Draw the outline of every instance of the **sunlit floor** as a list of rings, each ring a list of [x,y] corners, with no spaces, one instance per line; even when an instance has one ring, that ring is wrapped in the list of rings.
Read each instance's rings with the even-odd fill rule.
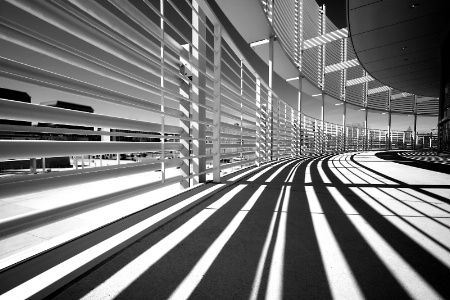
[[[283,161],[263,168],[255,173],[247,172],[228,179],[229,186],[221,190],[213,184],[203,192],[211,194],[206,200],[160,227],[52,295],[56,299],[262,299],[450,299],[449,281],[450,277],[450,166],[408,159],[393,152],[385,153],[365,152],[361,153]]]

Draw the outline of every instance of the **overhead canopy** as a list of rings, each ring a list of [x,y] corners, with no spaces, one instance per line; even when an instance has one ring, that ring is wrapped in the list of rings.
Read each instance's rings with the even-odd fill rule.
[[[356,54],[362,66],[373,78],[393,88],[418,95],[439,97],[440,63],[440,44],[449,28],[450,20],[450,0],[420,1],[391,0],[387,1],[371,0],[347,0],[349,32]]]

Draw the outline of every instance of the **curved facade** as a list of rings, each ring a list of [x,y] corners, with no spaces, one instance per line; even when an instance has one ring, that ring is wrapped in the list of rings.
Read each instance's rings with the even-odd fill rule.
[[[361,65],[354,49],[351,34],[347,28],[337,28],[326,15],[326,8],[318,6],[314,0],[271,1],[261,1],[266,15],[282,45],[286,53],[294,64],[298,67],[304,77],[315,86],[334,98],[362,108],[367,108],[371,110],[391,111],[395,113],[438,116],[438,98],[412,94],[386,85],[372,77]]]

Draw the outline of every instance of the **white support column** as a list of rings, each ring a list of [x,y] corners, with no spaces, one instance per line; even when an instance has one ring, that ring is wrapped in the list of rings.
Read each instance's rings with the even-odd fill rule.
[[[342,132],[343,138],[342,145],[342,152],[346,151],[347,136],[346,123],[346,111],[347,107],[346,102],[346,85],[347,69],[343,69],[341,72],[341,82],[340,87],[341,89],[340,94],[340,98],[342,102],[343,100],[343,120],[342,127],[343,125]],[[341,62],[347,61],[347,38],[343,38],[341,42]]]
[[[221,149],[220,145],[221,141],[220,135],[221,131],[220,125],[221,121],[221,52],[222,46],[221,29],[220,24],[215,24],[214,27],[214,104],[213,127],[213,180],[216,184],[221,182],[220,171],[220,157]]]
[[[240,151],[241,151],[240,155],[241,163],[243,160],[243,156],[242,152],[244,151],[243,148],[244,141],[243,140],[243,100],[244,86],[243,75],[244,77],[243,68],[243,62],[241,59],[240,64]]]
[[[364,148],[363,150],[368,150],[368,119],[368,110],[367,105],[365,109],[365,113],[364,130],[365,131],[364,133],[365,135],[364,134],[365,139]]]
[[[269,155],[270,160],[273,160],[273,89],[273,84],[274,62],[274,35],[271,35],[269,42],[269,83],[268,100],[267,109],[268,117],[267,128],[269,135],[268,147]]]
[[[161,182],[164,183],[166,175],[165,172],[165,137],[164,139],[165,133],[165,95],[164,91],[165,83],[164,84],[165,78],[165,72],[164,68],[165,60],[165,46],[164,37],[165,33],[164,28],[164,20],[161,16],[160,21],[160,25],[162,37],[160,50],[161,76],[160,80],[161,90],[161,136],[162,134],[161,143]],[[163,17],[164,15],[164,0],[160,0],[160,12]]]
[[[320,148],[322,153],[325,152],[326,142],[326,137],[324,133],[325,131],[325,76],[326,54],[326,47],[324,43],[323,45],[319,46],[319,56],[320,64],[319,85],[322,90],[322,95],[321,118],[321,131],[319,136],[321,141]],[[323,36],[326,32],[326,8],[323,4],[322,7],[319,11],[320,15],[319,26],[319,34]]]
[[[364,133],[363,140],[364,138],[363,145],[363,150],[367,150],[368,144],[368,136],[367,131],[368,125],[367,127],[368,108],[368,82],[364,82],[366,83],[363,83],[363,95],[364,99],[363,100],[365,111]],[[363,74],[365,76],[367,76],[368,74],[365,70]]]
[[[277,107],[277,129],[276,146],[276,159],[279,159],[280,155],[280,106],[281,102],[279,98],[276,99]]]
[[[302,127],[301,117],[302,111],[302,107],[303,75],[302,77],[303,69],[303,32],[303,0],[295,0],[295,17],[296,23],[295,40],[297,57],[296,58],[297,67],[299,71],[299,85],[298,94],[297,117],[298,121],[297,128],[296,142],[297,150],[297,156],[301,157],[302,153],[302,131],[305,131]]]
[[[206,17],[204,13],[200,8],[196,0],[192,0],[192,4],[194,9],[192,12],[192,62],[194,66],[192,69],[192,91],[191,95],[192,103],[192,118],[193,122],[192,131],[192,136],[197,139],[192,141],[193,151],[193,156],[203,156],[206,154],[205,149],[205,140],[198,140],[205,137],[205,125],[200,123],[206,121],[206,110],[202,105],[206,105],[206,97],[204,89],[206,88],[206,78],[204,74],[206,73],[206,62],[204,57],[206,56],[206,45],[204,41],[206,38]],[[193,158],[193,173],[198,174],[204,172],[206,169],[206,161],[205,157]],[[204,174],[193,177],[193,185],[207,181],[206,180],[206,174]]]
[[[318,59],[318,64],[320,68],[318,75],[318,80],[319,86],[324,92],[325,86],[325,60],[326,48],[325,44],[322,45],[318,47],[319,52]],[[318,35],[324,35],[326,32],[326,10],[325,5],[322,5],[322,8],[319,8],[319,27],[318,25],[319,30]]]
[[[183,137],[190,137],[190,122],[185,120],[180,120],[180,127],[182,128],[182,132],[180,134],[180,142],[182,145],[180,152],[180,157],[183,161],[180,167],[180,175],[186,178],[186,177],[190,176],[190,162],[189,158],[190,154],[190,140],[183,139]],[[190,118],[190,102],[184,99],[180,99],[180,103],[179,108],[182,113],[182,116],[186,118]],[[184,97],[189,98],[190,90],[190,83],[184,82],[184,80],[179,89],[180,94]],[[180,189],[184,189],[190,187],[190,179],[188,178],[180,182]]]
[[[321,115],[321,133],[322,139],[321,146],[321,152],[325,152],[325,146],[326,148],[325,142],[326,144],[325,127],[325,93],[326,92],[322,91],[322,96]]]
[[[298,156],[302,156],[302,131],[304,131],[301,120],[302,110],[302,95],[303,85],[302,83],[303,81],[301,73],[299,75],[299,81],[298,100],[298,108],[297,106],[298,113],[297,111],[298,117],[298,134],[297,138]]]
[[[261,92],[260,79],[256,77],[256,149],[255,153],[256,157],[256,166],[259,167],[261,163]]]
[[[359,151],[359,147],[360,145],[359,141],[360,135],[360,130],[357,126],[356,131],[356,151]]]
[[[381,142],[382,138],[381,129],[379,132],[379,145],[378,149],[381,150]]]
[[[306,117],[307,116],[303,115],[303,129],[304,127],[303,135],[304,143],[303,143],[305,147],[304,147],[306,150],[306,143],[308,143],[308,147],[310,147],[309,140],[309,135],[310,133],[308,131],[308,127],[306,123]],[[308,136],[308,140],[307,142],[307,138]]]
[[[317,120],[315,118],[314,120],[314,134],[315,132],[314,141],[314,151],[315,153],[313,154],[318,154],[318,140],[320,137],[320,136],[318,132]]]
[[[388,128],[387,145],[387,150],[391,150],[391,94],[392,90],[390,88],[388,91],[388,111],[389,109],[388,116]]]
[[[298,147],[298,139],[297,141],[298,135],[298,123],[296,123],[295,116],[295,111],[292,107],[291,109],[291,148],[292,156],[293,158],[297,156],[298,156],[299,152]]]
[[[45,173],[46,160],[45,158],[41,158],[42,166],[42,173]],[[84,160],[83,163],[83,167],[81,168],[84,168]]]
[[[288,143],[287,142],[287,132],[288,134],[287,127],[287,106],[285,102],[284,107],[284,121],[283,119],[284,124],[284,128],[283,145],[283,155],[287,154],[286,153],[286,148]]]
[[[349,137],[348,139],[349,132],[348,127],[344,127],[344,133],[345,137],[346,137],[344,142],[348,144],[349,144]],[[345,146],[347,146],[345,143],[344,147],[344,151],[345,149],[347,150],[350,148]]]
[[[412,149],[415,150],[416,150],[417,146],[417,97],[418,96],[414,95],[414,128],[412,145]]]

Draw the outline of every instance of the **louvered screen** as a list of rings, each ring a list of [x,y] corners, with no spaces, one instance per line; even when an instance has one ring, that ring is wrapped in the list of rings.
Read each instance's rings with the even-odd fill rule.
[[[318,25],[320,17],[319,14],[319,7],[315,1],[304,1],[303,28],[303,40],[306,40],[315,37],[319,35],[319,29]],[[318,84],[318,47],[314,47],[309,49],[308,49],[303,52],[303,72],[306,77],[312,82],[316,85]]]
[[[274,8],[274,26],[276,33],[280,40],[286,52],[294,62],[295,60],[295,0],[285,0],[283,1],[275,1]]]

